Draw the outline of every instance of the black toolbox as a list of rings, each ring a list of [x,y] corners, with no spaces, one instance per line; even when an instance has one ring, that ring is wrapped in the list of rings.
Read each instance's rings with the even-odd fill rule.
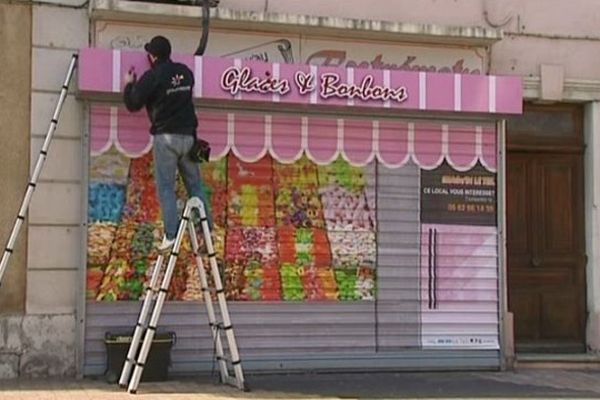
[[[168,379],[168,370],[171,363],[171,350],[176,341],[176,337],[174,332],[169,332],[165,333],[157,333],[154,337],[150,351],[144,367],[141,382],[164,381]],[[106,379],[109,383],[117,383],[120,377],[132,339],[132,334],[116,334],[107,332],[104,339],[107,355],[107,366],[105,375]],[[143,337],[139,347],[141,348]]]

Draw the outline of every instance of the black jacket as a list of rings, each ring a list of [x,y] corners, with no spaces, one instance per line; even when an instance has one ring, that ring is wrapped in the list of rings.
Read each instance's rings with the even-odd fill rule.
[[[167,60],[168,61],[159,61],[149,70],[145,72],[137,82],[127,84],[124,90],[124,101],[127,109],[131,112],[139,111],[145,106],[152,124],[150,134],[157,134],[166,133],[195,135],[196,129],[198,124],[192,99],[193,95],[194,79],[193,74],[187,66]]]

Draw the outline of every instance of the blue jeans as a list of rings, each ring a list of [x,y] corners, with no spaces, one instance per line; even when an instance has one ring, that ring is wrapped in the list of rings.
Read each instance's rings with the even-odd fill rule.
[[[175,238],[178,230],[179,220],[177,209],[176,184],[176,175],[178,170],[182,177],[189,197],[198,197],[204,202],[209,224],[212,228],[212,222],[208,212],[208,203],[203,192],[199,165],[189,158],[188,154],[194,142],[194,137],[189,135],[171,134],[156,134],[154,138],[153,150],[154,160],[154,171],[160,205],[162,213],[166,238],[170,240]]]

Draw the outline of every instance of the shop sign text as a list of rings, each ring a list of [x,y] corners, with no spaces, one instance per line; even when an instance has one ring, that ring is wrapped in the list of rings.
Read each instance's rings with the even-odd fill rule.
[[[324,99],[334,98],[345,99],[359,99],[365,101],[390,101],[403,102],[408,99],[408,92],[404,86],[394,88],[375,83],[374,77],[370,75],[365,76],[360,83],[352,83],[344,82],[338,73],[325,73],[318,76],[314,73],[309,73],[297,71],[292,82],[288,79],[274,77],[268,70],[262,77],[254,75],[250,67],[241,68],[233,66],[226,69],[221,76],[221,88],[234,96],[243,93],[275,94],[284,96],[291,92],[293,84],[301,95],[307,95],[317,91],[320,97]]]

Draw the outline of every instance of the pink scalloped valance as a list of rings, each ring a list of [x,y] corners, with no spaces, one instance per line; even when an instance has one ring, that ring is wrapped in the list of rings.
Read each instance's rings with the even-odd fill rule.
[[[401,119],[368,119],[262,113],[254,113],[199,110],[198,136],[210,142],[212,149],[211,158],[218,159],[231,152],[243,161],[254,162],[268,154],[282,163],[292,163],[304,154],[317,164],[328,164],[340,156],[352,164],[358,166],[367,164],[376,159],[388,167],[396,168],[404,165],[411,160],[425,170],[436,168],[445,160],[454,168],[461,171],[470,169],[478,162],[491,171],[496,171],[496,134],[495,125],[491,123],[441,122]],[[152,138],[149,134],[149,124],[144,112],[132,114],[120,106],[92,105],[91,110],[91,155],[99,155],[114,146],[122,153],[130,157],[138,157],[147,153],[152,148]]]
[[[322,106],[376,108],[396,110],[439,111],[459,113],[518,114],[522,113],[522,86],[520,78],[516,77],[403,71],[379,70],[270,63],[225,58],[195,57],[188,55],[174,55],[173,60],[186,64],[195,74],[194,97],[206,101],[258,102]],[[100,96],[116,98],[123,88],[122,76],[133,66],[139,75],[149,67],[144,52],[89,48],[80,50],[79,69],[79,91],[82,96],[92,98]]]

